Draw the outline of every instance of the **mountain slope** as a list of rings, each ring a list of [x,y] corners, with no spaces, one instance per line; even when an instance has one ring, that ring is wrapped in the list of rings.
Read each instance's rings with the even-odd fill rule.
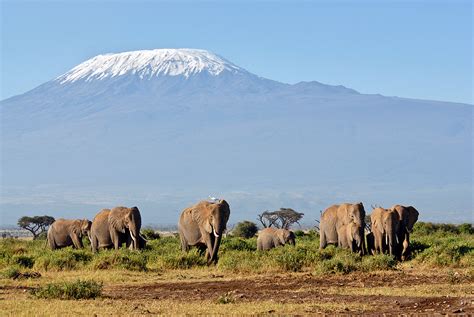
[[[356,200],[383,205],[407,203],[416,205],[427,219],[441,219],[446,211],[454,211],[449,220],[465,221],[471,206],[472,181],[469,172],[472,167],[472,106],[460,104],[360,94],[349,88],[312,82],[290,85],[259,77],[212,53],[189,49],[142,51],[98,56],[84,62],[65,74],[22,95],[2,101],[2,214],[4,222],[15,223],[16,214],[48,209],[59,215],[69,210],[72,216],[93,216],[98,208],[121,204],[142,206],[145,222],[174,223],[178,213],[183,207],[210,194],[224,196],[232,203],[232,220],[254,219],[256,212],[271,208],[294,207],[306,213],[308,219],[317,218],[320,210],[335,202]]]

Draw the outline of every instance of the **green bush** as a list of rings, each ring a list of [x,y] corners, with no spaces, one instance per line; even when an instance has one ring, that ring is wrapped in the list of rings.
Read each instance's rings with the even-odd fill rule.
[[[148,260],[146,255],[142,253],[134,252],[127,249],[122,249],[120,250],[103,250],[93,259],[92,264],[92,268],[101,270],[110,269],[124,269],[134,271],[147,271],[147,262]]]
[[[56,250],[43,250],[36,258],[34,265],[35,269],[59,271],[68,270],[73,270],[87,265],[92,259],[92,252],[84,249],[73,249],[69,247],[64,249]]]
[[[12,279],[10,278],[14,278],[19,275],[20,271],[20,268],[17,266],[10,266],[3,270],[1,275],[5,278]]]
[[[473,224],[468,223],[464,223],[460,225],[459,225],[458,229],[461,234],[474,234],[474,229],[472,225]]]
[[[395,269],[397,262],[394,257],[386,254],[379,254],[372,256],[368,256],[362,257],[362,261],[360,265],[360,269],[363,271],[367,272],[381,270],[388,270]]]
[[[270,259],[265,257],[265,255],[260,252],[250,251],[245,250],[245,251],[230,250],[221,254],[217,265],[220,270],[236,273],[257,273],[274,270],[274,266]]]
[[[296,230],[295,232],[294,230],[294,235],[297,237],[304,237],[305,235],[304,231],[300,230]]]
[[[223,239],[221,245],[219,249],[219,252],[224,252],[232,250],[245,251],[255,251],[256,249],[256,239],[244,239],[236,237],[225,237],[227,238]]]
[[[256,224],[252,222],[248,221],[242,221],[244,222],[239,222],[236,226],[232,231],[232,235],[242,238],[253,238],[258,231],[258,228]]]
[[[300,272],[303,267],[305,258],[305,254],[303,252],[299,252],[295,251],[297,252],[283,252],[281,253],[276,255],[275,260],[275,261],[280,269],[284,271],[298,272],[299,270]]]
[[[360,265],[361,261],[361,256],[357,254],[351,253],[345,250],[341,250],[342,252],[337,252],[332,258],[322,261],[316,270],[322,273],[340,273],[345,274],[356,271],[362,271],[362,266]]]
[[[141,233],[144,238],[149,241],[159,239],[160,237],[159,233],[154,230],[151,228],[146,228],[141,230]]]
[[[97,297],[101,295],[102,291],[103,283],[91,280],[77,280],[73,282],[69,282],[51,283],[41,287],[31,290],[31,294],[36,298],[49,299],[92,299]]]
[[[474,229],[471,224],[465,223],[460,225],[452,224],[439,223],[423,222],[417,222],[414,227],[414,233],[424,235],[428,235],[433,234],[438,232],[442,233],[455,234],[474,234]]]
[[[207,262],[205,257],[200,255],[196,252],[191,252],[184,254],[181,252],[177,253],[174,253],[163,256],[158,259],[158,266],[162,269],[188,269],[194,267],[202,266],[206,266]]]
[[[12,258],[11,262],[14,264],[17,264],[21,266],[22,267],[28,268],[32,268],[34,264],[35,261],[33,257],[32,256],[20,255],[14,255]]]

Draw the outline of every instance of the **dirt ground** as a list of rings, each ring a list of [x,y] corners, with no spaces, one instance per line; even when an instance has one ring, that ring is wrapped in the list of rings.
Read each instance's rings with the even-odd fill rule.
[[[330,275],[322,276],[305,273],[241,276],[210,273],[198,276],[190,272],[169,276],[162,276],[158,274],[146,281],[142,275],[123,276],[123,282],[105,282],[102,297],[96,300],[77,301],[45,300],[34,300],[27,292],[35,284],[26,285],[20,281],[10,285],[0,285],[0,306],[12,315],[25,314],[48,315],[51,311],[49,307],[54,307],[54,311],[60,315],[67,312],[73,315],[78,315],[93,311],[98,315],[200,314],[206,314],[208,308],[215,314],[295,314],[299,315],[336,314],[392,315],[409,314],[430,316],[435,315],[474,315],[474,280],[471,275],[452,276],[445,274],[426,274],[403,272],[354,273],[346,275]],[[174,307],[171,313],[167,307]]]
[[[323,304],[339,303],[347,305],[354,303],[363,303],[370,306],[370,310],[378,313],[399,314],[405,313],[450,314],[457,313],[474,314],[474,287],[469,287],[467,296],[460,295],[433,296],[410,294],[408,290],[406,295],[393,295],[371,294],[371,289],[392,287],[396,290],[395,294],[402,292],[404,287],[411,288],[418,286],[423,290],[425,286],[436,294],[437,285],[446,285],[446,279],[429,276],[415,276],[408,274],[398,275],[396,280],[390,275],[363,274],[359,275],[355,274],[338,276],[316,277],[309,274],[297,276],[267,276],[226,280],[224,276],[217,276],[215,280],[201,281],[189,280],[185,281],[163,282],[131,287],[127,286],[113,286],[105,288],[105,295],[111,299],[129,300],[138,299],[185,301],[199,301],[211,298],[217,300],[225,296],[236,302],[274,301],[280,303],[312,303]],[[462,283],[472,284],[472,279]],[[354,313],[364,313],[364,311],[350,311]]]

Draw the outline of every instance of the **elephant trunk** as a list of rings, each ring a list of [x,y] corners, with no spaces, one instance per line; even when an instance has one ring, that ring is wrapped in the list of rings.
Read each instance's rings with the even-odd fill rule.
[[[130,235],[133,241],[132,244],[132,249],[136,250],[139,249],[139,244],[138,246],[139,240],[138,242],[140,232],[139,228],[134,224],[132,224],[129,229]]]
[[[211,255],[211,256],[209,260],[209,264],[213,262],[216,263],[217,263],[218,259],[217,255],[220,244],[221,243],[222,235],[217,235],[214,241],[213,249]]]
[[[388,242],[389,252],[392,256],[396,254],[397,240],[398,240],[396,234],[393,230],[391,230],[387,232]]]

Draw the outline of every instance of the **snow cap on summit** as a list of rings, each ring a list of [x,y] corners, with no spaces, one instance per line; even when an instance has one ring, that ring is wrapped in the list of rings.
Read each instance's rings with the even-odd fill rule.
[[[217,55],[206,50],[194,49],[157,49],[153,50],[142,50],[112,54],[98,55],[78,65],[66,73],[55,79],[62,84],[74,82],[80,80],[90,81],[132,74],[137,76],[142,79],[149,79],[153,77],[164,76],[183,76],[186,78],[203,72],[213,76],[217,76],[223,72],[228,71],[233,73],[246,72],[245,70]]]

